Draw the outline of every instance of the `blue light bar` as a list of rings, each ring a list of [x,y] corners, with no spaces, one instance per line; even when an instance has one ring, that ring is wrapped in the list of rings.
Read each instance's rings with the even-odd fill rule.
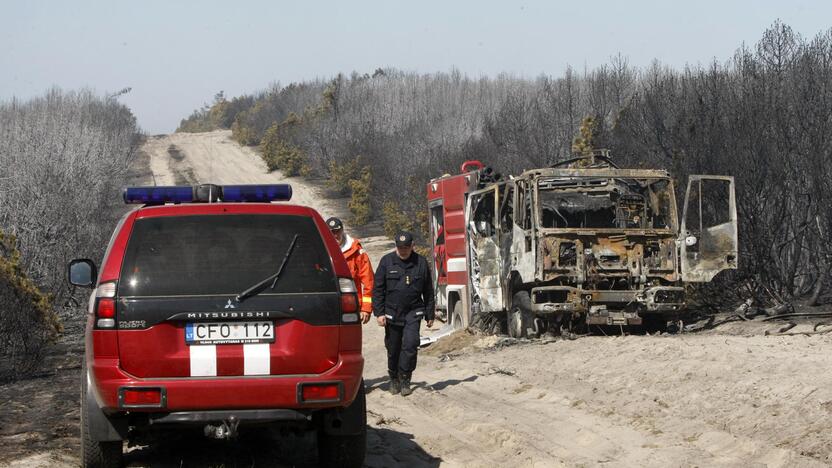
[[[124,189],[123,196],[125,203],[130,204],[153,204],[176,203],[189,203],[194,200],[193,187],[187,186],[154,186],[150,187],[129,187]]]
[[[292,196],[292,187],[288,184],[273,184],[271,185],[228,185],[222,186],[222,201],[227,202],[261,202],[284,201],[289,201]]]
[[[204,184],[199,186],[175,186],[129,187],[124,189],[123,198],[126,204],[140,204],[155,205],[169,203],[200,203],[225,202],[259,202],[266,203],[274,201],[289,201],[292,196],[292,187],[288,184],[240,185],[217,186],[217,185]]]

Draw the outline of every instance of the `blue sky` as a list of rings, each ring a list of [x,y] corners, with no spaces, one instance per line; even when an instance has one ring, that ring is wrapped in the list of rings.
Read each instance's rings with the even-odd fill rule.
[[[806,38],[832,28],[832,2],[827,0],[759,1],[601,1],[394,1],[190,1],[0,1],[3,26],[0,30],[0,100],[37,96],[54,85],[66,89],[86,87],[104,93],[132,86],[132,92],[119,99],[133,110],[145,132],[171,133],[182,119],[222,89],[229,96],[253,92],[271,84],[332,76],[340,72],[370,72],[381,66],[426,73],[456,68],[471,76],[494,75],[505,72],[519,76],[560,75],[568,64],[579,71],[606,63],[619,52],[634,66],[644,66],[656,59],[675,68],[729,58],[743,42],[752,46],[778,17]]]

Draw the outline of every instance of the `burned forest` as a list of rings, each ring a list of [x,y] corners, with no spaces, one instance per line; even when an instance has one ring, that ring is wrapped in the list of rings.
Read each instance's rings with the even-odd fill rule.
[[[520,174],[523,170],[549,166],[592,149],[610,148],[618,166],[667,170],[674,180],[679,200],[688,174],[725,174],[736,178],[740,247],[740,270],[700,289],[700,305],[713,312],[723,304],[752,300],[756,307],[776,307],[796,300],[815,305],[832,300],[830,241],[832,180],[832,33],[829,29],[811,38],[802,37],[785,24],[776,21],[756,44],[740,47],[730,58],[674,70],[657,62],[646,68],[634,68],[621,56],[613,57],[609,64],[581,73],[569,69],[563,76],[541,76],[531,81],[506,75],[475,80],[457,72],[420,75],[391,69],[274,87],[262,92],[228,99],[220,92],[212,102],[182,121],[179,132],[229,127],[238,142],[261,147],[271,167],[300,174],[330,178],[331,189],[352,197],[350,206],[356,221],[380,220],[389,225],[402,224],[428,235],[423,196],[424,181],[455,170],[466,159],[480,159],[504,174]],[[570,224],[570,219],[553,214],[546,222]]]

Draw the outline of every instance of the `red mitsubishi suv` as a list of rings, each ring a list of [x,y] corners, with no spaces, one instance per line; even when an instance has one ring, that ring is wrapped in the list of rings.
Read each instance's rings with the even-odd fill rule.
[[[68,265],[71,284],[94,288],[88,309],[81,420],[83,466],[119,466],[125,440],[153,440],[149,436],[166,429],[196,427],[212,438],[230,439],[263,425],[276,425],[297,431],[316,430],[321,465],[332,466],[362,466],[366,445],[366,404],[362,378],[361,329],[356,291],[344,258],[320,215],[312,208],[272,202],[291,198],[290,185],[202,185],[195,187],[140,187],[124,189],[125,202],[144,205],[126,215],[115,229],[98,272],[92,260],[74,260]]]

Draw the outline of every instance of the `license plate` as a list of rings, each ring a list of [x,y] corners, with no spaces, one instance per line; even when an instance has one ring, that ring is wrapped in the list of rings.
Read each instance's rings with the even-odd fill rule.
[[[209,322],[187,323],[185,329],[185,340],[187,345],[245,344],[264,343],[271,343],[275,342],[273,322]]]

